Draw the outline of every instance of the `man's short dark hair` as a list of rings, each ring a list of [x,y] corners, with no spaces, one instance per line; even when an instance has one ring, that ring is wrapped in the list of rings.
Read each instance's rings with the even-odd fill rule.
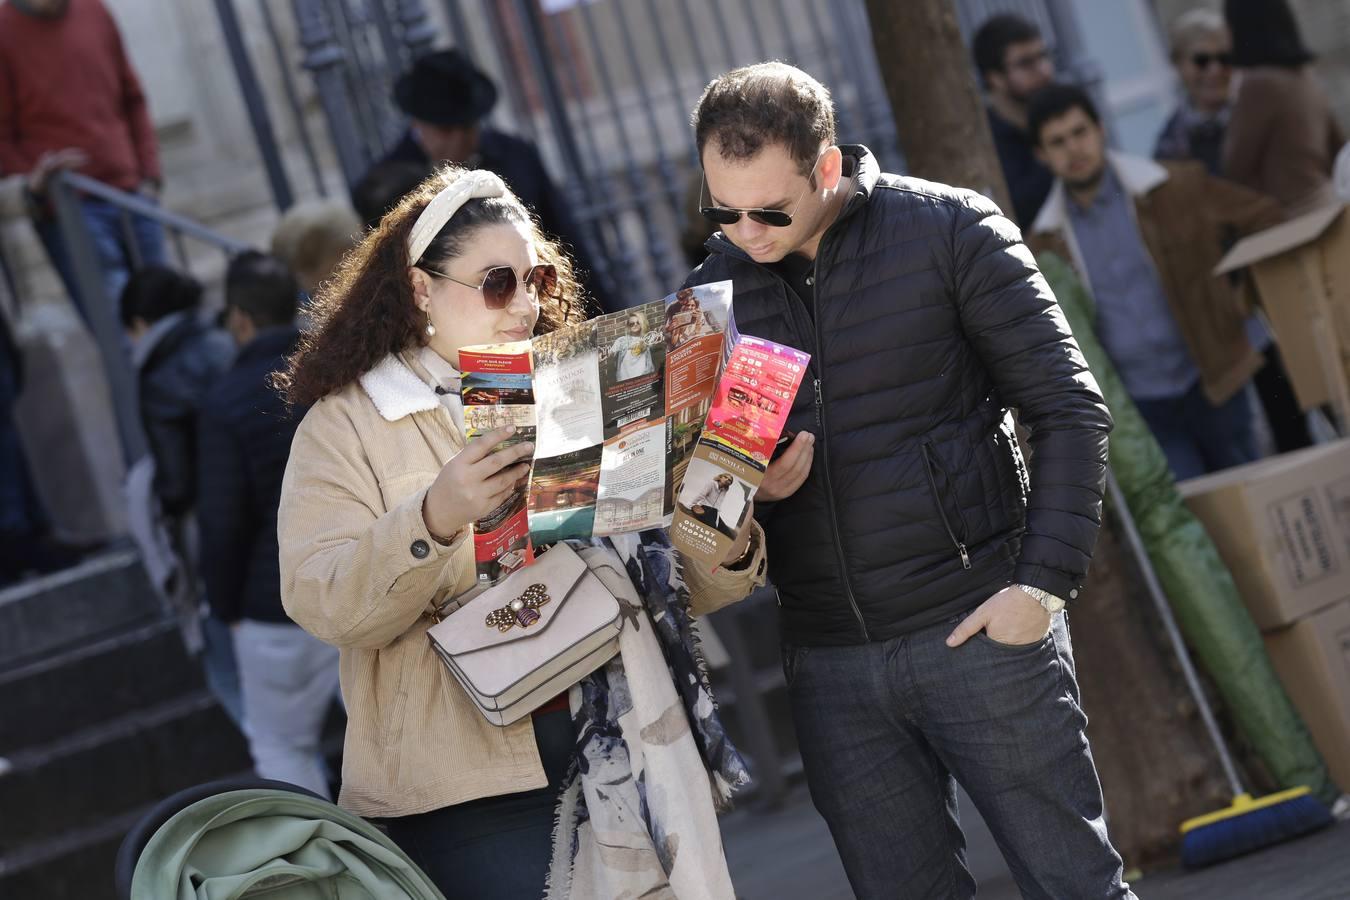
[[[236,307],[259,328],[291,324],[297,312],[300,289],[298,282],[287,266],[276,257],[254,250],[248,250],[237,255],[231,260],[227,270],[225,290],[227,307]]]
[[[152,324],[173,313],[198,309],[201,304],[203,289],[201,284],[190,276],[164,266],[148,265],[133,271],[120,296],[120,317],[124,327],[130,327],[136,318]]]
[[[1008,48],[1016,44],[1039,40],[1043,37],[1036,25],[1025,18],[1012,14],[998,14],[986,20],[975,33],[972,43],[972,50],[976,67],[981,77],[987,83],[988,72],[1005,72],[1005,59]]]
[[[1088,93],[1077,85],[1063,84],[1051,84],[1033,94],[1028,103],[1028,133],[1037,147],[1041,144],[1041,130],[1049,121],[1059,118],[1075,109],[1082,109],[1094,123],[1100,124],[1100,117],[1095,104]]]
[[[727,160],[748,161],[758,155],[765,146],[777,144],[785,147],[803,175],[810,175],[824,145],[832,145],[837,141],[834,108],[828,89],[804,71],[780,62],[767,62],[739,68],[720,76],[707,86],[693,112],[692,119],[700,160],[709,141],[716,141],[720,155]]]

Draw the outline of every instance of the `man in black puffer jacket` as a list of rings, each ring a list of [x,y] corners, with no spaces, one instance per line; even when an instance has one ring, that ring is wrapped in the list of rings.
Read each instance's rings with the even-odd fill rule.
[[[825,88],[800,70],[774,62],[732,71],[708,86],[693,116],[706,181],[701,211],[723,227],[687,285],[733,280],[738,330],[811,352],[811,371],[787,424],[800,435],[765,476],[756,512],[767,533],[771,576],[781,595],[785,674],[812,797],[830,827],[858,897],[972,897],[955,802],[953,775],[976,800],[1026,896],[1131,897],[1102,818],[1102,796],[1086,741],[1063,606],[1079,596],[1100,522],[1110,415],[1059,308],[1016,229],[989,200],[969,191],[881,173],[865,146],[836,146],[832,103]],[[1030,472],[1017,449],[1010,411],[1030,430]]]

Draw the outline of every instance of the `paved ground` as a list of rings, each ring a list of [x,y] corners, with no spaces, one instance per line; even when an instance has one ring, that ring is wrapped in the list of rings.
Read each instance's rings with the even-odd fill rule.
[[[766,814],[741,809],[723,818],[723,834],[732,875],[741,900],[851,900],[852,896],[825,824],[814,811],[804,789],[798,787],[782,807]],[[1350,822],[1335,828],[1197,873],[1161,873],[1138,879],[1132,886],[1142,900],[1350,900]],[[979,884],[979,900],[1016,900],[1020,897],[993,841],[971,804],[963,798],[962,819],[967,832],[969,865]]]

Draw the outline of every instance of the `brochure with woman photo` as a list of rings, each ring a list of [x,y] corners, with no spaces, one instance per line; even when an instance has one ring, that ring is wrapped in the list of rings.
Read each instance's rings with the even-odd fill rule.
[[[766,471],[811,358],[806,353],[754,337],[742,337],[735,346],[714,391],[712,405],[678,491],[671,540],[692,562],[714,568],[724,559],[747,522],[750,503]]]

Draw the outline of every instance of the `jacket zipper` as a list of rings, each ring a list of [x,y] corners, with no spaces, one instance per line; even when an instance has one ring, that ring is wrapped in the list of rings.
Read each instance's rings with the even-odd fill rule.
[[[820,436],[820,445],[823,455],[823,471],[832,536],[848,601],[857,620],[864,642],[870,642],[870,636],[863,615],[854,595],[843,546],[832,484],[828,436],[823,395],[823,379],[824,363],[822,351],[823,341],[820,329],[820,313],[818,291],[818,277],[812,279],[812,304],[815,314],[812,318],[817,353],[815,358],[818,362],[817,375],[814,381],[816,420]],[[823,240],[817,254],[817,262],[823,256],[824,244]],[[818,274],[821,270],[818,264],[815,269]]]
[[[829,450],[822,385],[824,364],[819,321],[818,284],[819,262],[823,257],[829,230],[818,246],[816,272],[812,286],[812,305],[815,311],[814,315],[805,310],[794,289],[778,274],[764,266],[759,267],[782,283],[790,299],[789,307],[796,313],[806,316],[811,325],[815,344],[810,366],[816,374],[814,381],[815,418],[819,432],[819,445],[823,455],[823,468],[827,504],[833,541],[848,602],[857,620],[864,642],[870,642],[870,635],[853,591],[843,547],[830,472]],[[757,265],[748,255],[731,245],[736,256]],[[845,217],[842,211],[836,225]]]
[[[925,441],[922,446],[926,475],[941,519],[946,530],[960,557],[964,569],[969,571],[972,567],[967,547],[963,541],[959,539],[950,522],[939,491],[934,473],[934,467],[941,469],[945,480],[949,481],[946,471],[940,467],[936,460],[931,441]],[[959,513],[960,507],[958,498],[957,504]]]

